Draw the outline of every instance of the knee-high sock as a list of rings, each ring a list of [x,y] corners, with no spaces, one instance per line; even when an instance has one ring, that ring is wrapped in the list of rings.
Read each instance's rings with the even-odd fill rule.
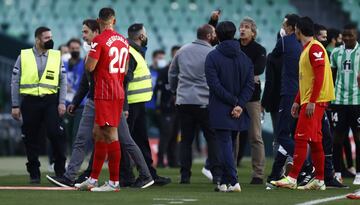
[[[120,162],[121,158],[120,145],[119,141],[115,141],[107,145],[108,160],[108,164],[110,176],[110,180],[115,182],[118,181],[119,181],[119,172]]]
[[[304,162],[307,156],[307,144],[308,144],[306,140],[295,140],[295,144],[294,157],[293,155],[294,161],[293,166],[291,171],[288,175],[296,180],[300,172]]]
[[[107,145],[106,143],[101,141],[97,141],[95,144],[95,148],[93,162],[92,171],[90,176],[94,179],[98,179],[99,176],[104,162],[107,154]]]
[[[310,143],[311,149],[311,155],[315,169],[315,178],[320,180],[324,180],[324,154],[323,147],[321,142],[312,142]]]

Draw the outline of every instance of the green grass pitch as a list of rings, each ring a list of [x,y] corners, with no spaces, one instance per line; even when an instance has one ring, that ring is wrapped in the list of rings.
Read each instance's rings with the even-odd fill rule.
[[[97,193],[74,191],[46,191],[24,190],[0,190],[0,205],[66,205],[70,204],[79,205],[103,205],[108,204],[112,205],[119,204],[127,205],[131,204],[142,205],[169,205],[173,204],[194,205],[209,205],[246,204],[250,205],[255,204],[264,204],[268,205],[275,204],[294,204],[330,197],[342,195],[351,192],[360,187],[352,186],[352,179],[346,179],[345,184],[350,185],[350,189],[344,190],[335,189],[323,191],[304,191],[280,189],[272,190],[265,190],[265,185],[250,185],[251,165],[249,160],[245,160],[243,166],[238,169],[239,179],[242,189],[242,193],[218,193],[214,192],[214,185],[209,182],[201,173],[202,164],[193,164],[191,184],[185,185],[178,184],[179,178],[179,169],[157,169],[160,175],[171,177],[173,182],[169,185],[161,187],[153,186],[147,189],[142,190],[138,189],[123,188],[120,192],[114,193]],[[0,172],[3,172],[0,178],[0,186],[28,186],[28,175],[4,175],[4,170],[0,168]],[[343,205],[352,204],[360,204],[360,201],[355,201],[344,199],[334,201],[323,204],[339,204]],[[43,173],[41,186],[52,186],[45,178],[46,173]],[[101,184],[108,176],[108,172],[104,168],[100,180]],[[269,173],[271,166],[271,160],[267,159],[266,173]],[[4,163],[0,166],[6,166]],[[22,166],[25,171],[25,165]]]

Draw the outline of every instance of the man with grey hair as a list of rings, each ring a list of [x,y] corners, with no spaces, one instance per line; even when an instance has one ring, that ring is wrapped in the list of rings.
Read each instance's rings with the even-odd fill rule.
[[[264,171],[265,165],[265,152],[264,145],[262,137],[261,120],[261,105],[260,101],[261,87],[260,75],[263,74],[265,68],[266,62],[266,52],[265,48],[255,41],[257,34],[257,27],[255,21],[249,17],[245,17],[241,22],[239,27],[240,35],[240,45],[241,49],[251,60],[254,65],[254,83],[255,88],[251,100],[246,104],[246,108],[249,114],[251,119],[250,126],[248,132],[241,132],[240,137],[241,144],[245,144],[244,140],[249,137],[251,146],[252,165],[253,171],[253,175],[250,184],[263,184]],[[246,138],[243,136],[248,136]]]

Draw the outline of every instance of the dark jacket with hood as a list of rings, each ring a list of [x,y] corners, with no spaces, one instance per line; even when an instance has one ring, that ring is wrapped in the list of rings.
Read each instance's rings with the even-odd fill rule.
[[[220,129],[241,131],[247,129],[249,125],[249,117],[245,109],[245,104],[251,99],[254,89],[254,68],[250,59],[240,49],[239,41],[234,40],[227,40],[222,42],[212,51],[207,56],[205,64],[205,70],[207,82],[210,89],[209,106],[208,105],[210,124],[211,128]],[[236,105],[239,105],[244,110],[239,119],[236,119],[231,116],[231,112]]]

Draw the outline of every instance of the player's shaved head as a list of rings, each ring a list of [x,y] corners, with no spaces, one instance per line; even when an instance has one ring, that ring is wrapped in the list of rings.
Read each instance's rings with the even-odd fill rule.
[[[99,17],[98,17],[101,21],[101,23],[108,24],[112,23],[112,22],[115,17],[115,11],[111,8],[102,8],[99,12]]]
[[[343,32],[342,34],[344,43],[346,48],[350,48],[351,49],[355,47],[356,46],[358,34],[357,29],[357,25],[352,23],[344,26]]]

